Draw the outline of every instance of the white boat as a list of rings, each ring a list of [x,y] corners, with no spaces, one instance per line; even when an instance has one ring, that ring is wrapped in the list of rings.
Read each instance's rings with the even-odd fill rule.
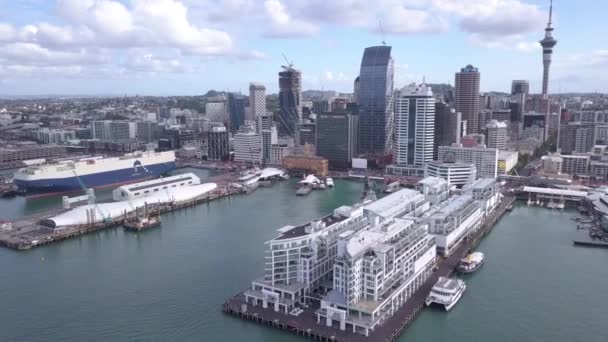
[[[448,311],[457,303],[466,289],[466,284],[463,280],[452,278],[440,277],[425,300],[425,304],[429,306],[434,303],[444,306],[445,310]]]
[[[330,188],[334,187],[334,183],[333,179],[328,177],[327,179],[326,177],[326,183],[327,187],[331,187]]]
[[[462,273],[472,273],[479,269],[483,265],[485,258],[484,254],[480,252],[475,252],[468,255],[460,261],[458,267],[458,271]]]

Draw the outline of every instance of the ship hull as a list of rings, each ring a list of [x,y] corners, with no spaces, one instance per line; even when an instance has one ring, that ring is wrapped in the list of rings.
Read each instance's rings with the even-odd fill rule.
[[[124,184],[158,177],[176,168],[176,163],[174,161],[148,165],[144,168],[127,168],[84,175],[78,177],[54,178],[35,180],[23,180],[15,179],[13,183],[18,187],[19,191],[29,197],[36,197],[53,195],[78,191],[82,191],[83,187],[96,189]]]

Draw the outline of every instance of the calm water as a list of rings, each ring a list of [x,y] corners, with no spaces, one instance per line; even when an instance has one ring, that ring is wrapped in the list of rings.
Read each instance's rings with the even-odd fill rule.
[[[263,272],[263,242],[273,237],[277,229],[286,224],[303,222],[327,213],[337,206],[358,201],[362,184],[336,181],[336,189],[312,192],[308,197],[296,197],[292,181],[260,189],[250,195],[228,199],[165,215],[161,227],[138,235],[114,229],[26,252],[0,249],[0,341],[305,341],[299,338],[222,315],[219,309],[224,299],[248,286],[250,280]],[[467,278],[468,291],[451,313],[425,310],[403,337],[401,341],[511,341],[607,341],[608,337],[604,315],[608,302],[608,266],[608,250],[574,248],[571,243],[574,227],[569,218],[574,214],[553,212],[546,209],[521,207],[507,215],[479,248],[487,255],[487,263],[479,272]],[[12,211],[16,214],[41,208],[18,200],[0,201],[3,214]]]

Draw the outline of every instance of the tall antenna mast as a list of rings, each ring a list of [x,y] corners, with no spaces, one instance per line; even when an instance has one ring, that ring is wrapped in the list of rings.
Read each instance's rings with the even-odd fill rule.
[[[552,23],[552,4],[553,0],[550,0],[550,5],[549,18],[548,25],[550,26]]]
[[[386,45],[385,34],[382,24],[382,23],[381,19],[378,19],[379,27],[380,32],[382,36],[382,45]]]

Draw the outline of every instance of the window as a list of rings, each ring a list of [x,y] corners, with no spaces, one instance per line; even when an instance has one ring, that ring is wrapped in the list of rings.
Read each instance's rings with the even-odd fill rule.
[[[160,189],[156,188],[155,187],[154,192],[158,192],[159,190]]]
[[[137,192],[133,194],[136,196],[139,196],[140,194],[141,193]]]

